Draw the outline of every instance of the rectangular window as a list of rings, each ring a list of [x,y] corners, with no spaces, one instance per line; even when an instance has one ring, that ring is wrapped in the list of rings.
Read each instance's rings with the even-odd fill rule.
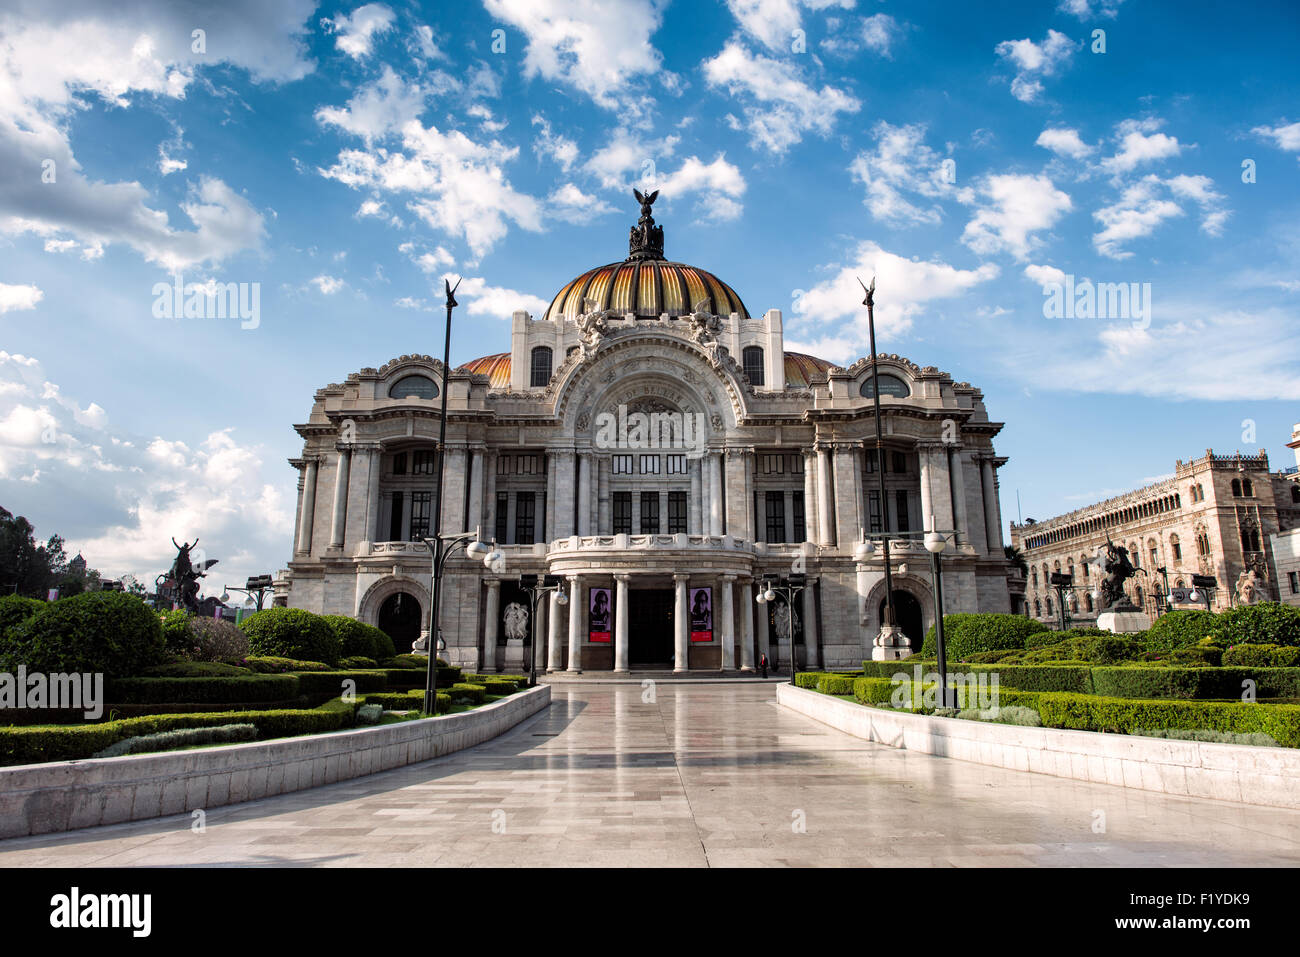
[[[683,491],[668,492],[668,519],[667,530],[668,534],[683,534],[687,532],[687,494]]]
[[[865,453],[865,472],[872,475],[876,472],[877,460],[877,453],[873,450],[867,450]]]
[[[794,491],[792,495],[792,507],[793,537],[795,542],[802,542],[807,540],[804,494],[802,491]]]
[[[411,470],[412,474],[431,474],[435,471],[436,457],[436,450],[417,450],[412,453],[412,465]]]
[[[868,494],[869,518],[869,531],[877,533],[882,531],[881,524],[880,501],[879,492],[875,490],[871,490]]]
[[[413,492],[411,496],[411,517],[409,541],[421,541],[430,535],[430,522],[432,503],[432,492]]]
[[[779,474],[783,473],[784,455],[780,454],[765,454],[763,456],[763,471],[767,474]]]
[[[789,470],[791,474],[802,474],[805,472],[804,461],[804,456],[799,453],[794,453],[789,456]]]
[[[400,452],[393,455],[393,469],[392,471],[394,475],[402,475],[406,474],[407,453]]]
[[[536,512],[535,492],[517,492],[516,500],[515,544],[534,544],[536,532],[535,522]]]
[[[660,530],[660,523],[659,492],[642,492],[640,499],[640,534],[658,534]]]
[[[630,534],[632,530],[632,510],[631,493],[626,491],[612,493],[612,521],[614,534]]]
[[[765,495],[765,541],[771,543],[785,543],[785,526],[784,493],[780,491],[768,491]]]
[[[897,530],[901,532],[905,532],[910,530],[908,507],[908,498],[906,490],[896,490],[896,500]]]
[[[1150,558],[1150,567],[1154,568],[1158,566],[1158,551],[1156,547],[1152,547],[1149,552]]]
[[[904,452],[894,451],[892,454],[892,470],[896,473],[906,473],[907,469],[906,456]]]
[[[660,474],[660,457],[657,455],[640,455],[640,470],[641,474]]]
[[[508,492],[500,491],[496,493],[495,537],[498,544],[508,544],[508,517],[509,497]]]
[[[402,541],[403,513],[403,493],[399,491],[392,492],[389,541]]]
[[[510,474],[511,457],[509,455],[499,454],[497,460],[497,475],[506,475]]]
[[[516,474],[538,474],[538,456],[534,454],[516,456]]]
[[[687,457],[682,454],[672,454],[666,456],[667,462],[667,474],[687,474]]]
[[[1176,542],[1171,545],[1174,562],[1179,562],[1181,559],[1181,544]]]
[[[1291,594],[1295,594],[1300,593],[1300,573],[1299,573],[1293,571],[1288,573],[1288,578]]]
[[[612,469],[614,474],[633,474],[633,455],[622,454],[612,456]]]

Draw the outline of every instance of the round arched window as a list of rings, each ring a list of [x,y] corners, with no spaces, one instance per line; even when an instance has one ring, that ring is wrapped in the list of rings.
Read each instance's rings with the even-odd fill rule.
[[[906,397],[910,396],[910,388],[904,380],[894,375],[882,373],[878,375],[880,396]],[[868,376],[863,382],[860,388],[860,395],[870,398],[874,396],[872,376]]]
[[[438,387],[432,379],[424,375],[412,374],[404,377],[393,383],[389,390],[389,398],[406,398],[411,397],[431,399],[439,395]]]

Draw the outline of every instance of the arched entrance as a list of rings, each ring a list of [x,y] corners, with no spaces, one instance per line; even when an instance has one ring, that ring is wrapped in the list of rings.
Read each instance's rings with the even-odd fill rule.
[[[924,634],[922,608],[917,598],[909,592],[896,589],[891,593],[896,627],[900,628],[908,639],[912,652],[920,652]],[[885,602],[882,597],[878,608],[880,620],[884,621],[885,609]]]
[[[392,638],[397,654],[409,653],[420,635],[423,619],[422,610],[418,600],[407,592],[397,592],[384,600],[378,614],[378,627]]]

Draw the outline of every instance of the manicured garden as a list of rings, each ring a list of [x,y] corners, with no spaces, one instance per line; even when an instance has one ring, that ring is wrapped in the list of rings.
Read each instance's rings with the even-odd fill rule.
[[[949,687],[957,688],[959,709],[943,708],[937,685],[936,639],[933,627],[926,636],[920,653],[902,661],[864,661],[862,671],[851,674],[810,672],[798,674],[797,685],[826,694],[849,697],[866,706],[901,708],[912,712],[1025,725],[1234,743],[1300,747],[1300,609],[1277,603],[1259,603],[1222,612],[1176,611],[1160,617],[1147,632],[1120,636],[1090,628],[1058,633],[1031,619],[1013,615],[959,614],[944,617]],[[988,707],[989,688],[996,685],[996,707]]]
[[[104,675],[102,715],[87,721],[82,708],[0,707],[0,766],[113,756],[330,732],[355,726],[421,719],[428,658],[417,655],[395,655],[392,639],[379,629],[344,616],[320,616],[300,609],[272,608],[250,615],[238,626],[220,619],[198,618],[181,611],[156,613],[133,594],[94,591],[49,603],[15,596],[0,597],[0,673]],[[438,659],[436,712],[451,713],[479,706],[520,690],[523,676],[466,674]]]

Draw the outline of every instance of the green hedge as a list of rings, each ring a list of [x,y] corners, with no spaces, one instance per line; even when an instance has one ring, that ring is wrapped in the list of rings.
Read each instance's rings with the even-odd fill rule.
[[[140,677],[112,679],[106,683],[105,694],[108,701],[113,704],[186,703],[193,704],[218,703],[226,704],[292,700],[301,694],[299,679],[292,675],[234,675],[206,677]]]
[[[956,660],[968,654],[1005,648],[1025,648],[1030,636],[1048,629],[1042,622],[1019,615],[988,613],[958,613],[944,616],[945,646],[949,660]],[[937,654],[937,642],[934,626],[930,627],[924,638],[921,653],[928,657]]]
[[[7,634],[10,629],[33,617],[47,607],[47,602],[15,594],[0,596],[0,649],[4,648]]]
[[[355,692],[359,693],[375,691],[380,692],[388,690],[388,684],[384,671],[358,670],[336,670],[323,672],[303,672],[296,675],[298,683],[298,693],[309,696],[325,694],[331,697],[340,695],[344,692],[343,681],[349,679],[355,682]]]
[[[1244,644],[1231,647],[1224,651],[1221,662],[1226,666],[1262,667],[1283,668],[1300,667],[1300,647],[1296,647],[1268,644]]]
[[[331,666],[322,662],[307,661],[276,656],[250,656],[244,660],[243,664],[254,672],[268,674],[275,674],[312,671],[321,672],[332,670]]]
[[[855,676],[851,675],[823,674],[818,679],[816,690],[821,693],[835,695],[848,695],[854,693],[854,686]]]
[[[349,657],[359,656],[375,659],[391,658],[394,654],[395,649],[392,639],[378,628],[344,615],[325,615],[321,617],[329,626],[339,641],[342,656]]]
[[[34,615],[11,627],[0,650],[0,671],[14,673],[21,664],[30,672],[61,673],[102,673],[110,677],[131,675],[162,661],[166,651],[159,616],[137,596],[122,592],[101,591],[80,594],[48,604]]]
[[[216,726],[211,728],[198,728],[169,731],[121,739],[93,756],[97,758],[113,757],[130,754],[156,753],[181,748],[215,744],[244,742],[254,740],[257,736],[257,728],[254,724],[243,723]]]
[[[1233,645],[1243,643],[1300,646],[1300,608],[1277,602],[1264,602],[1234,607],[1218,614],[1214,633],[1220,644]]]
[[[253,614],[244,619],[239,626],[248,636],[251,651],[257,656],[279,656],[335,664],[342,655],[342,644],[325,618],[302,609],[282,607],[273,607]]]
[[[387,693],[367,694],[364,699],[364,704],[377,704],[388,710],[423,710],[423,691],[406,694]],[[451,694],[444,692],[438,692],[436,696],[436,709],[439,714],[449,712],[451,705]]]
[[[453,702],[468,702],[476,705],[484,703],[487,691],[483,685],[457,682],[451,685],[446,689]]]
[[[1186,646],[1193,645],[1214,633],[1219,617],[1211,612],[1200,610],[1176,610],[1165,613],[1156,620],[1146,634],[1146,644],[1151,650],[1167,651]]]
[[[201,662],[181,661],[156,666],[143,670],[137,677],[207,677],[249,675],[254,673],[251,669],[220,662]]]
[[[313,709],[287,709],[156,715],[123,719],[95,724],[55,726],[0,727],[0,766],[84,759],[124,738],[189,728],[212,727],[237,723],[248,723],[257,726],[259,738],[264,739],[329,732],[352,726],[355,720],[355,704],[335,699]]]

